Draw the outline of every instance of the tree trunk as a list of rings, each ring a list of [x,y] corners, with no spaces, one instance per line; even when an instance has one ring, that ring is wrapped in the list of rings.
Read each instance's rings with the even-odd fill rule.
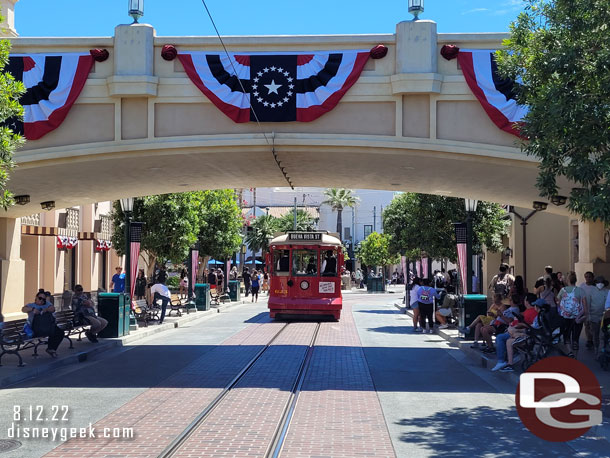
[[[337,208],[337,231],[339,235],[339,239],[342,240],[342,208]]]

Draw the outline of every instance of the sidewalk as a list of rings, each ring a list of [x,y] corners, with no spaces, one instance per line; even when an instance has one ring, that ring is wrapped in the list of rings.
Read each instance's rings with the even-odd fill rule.
[[[467,341],[460,337],[458,329],[453,328],[449,328],[441,330],[436,329],[435,333],[446,340],[452,345],[458,348],[468,356],[471,360],[485,368],[489,369],[491,374],[491,368],[494,367],[497,361],[495,354],[486,354],[476,349],[469,348],[473,341]],[[586,339],[584,330],[581,335],[580,348],[578,355],[578,360],[586,365],[595,375],[600,383],[604,397],[610,395],[610,371],[604,371],[596,360],[593,351],[585,349]],[[492,373],[497,376],[514,383],[515,387],[519,382],[521,371],[520,363],[516,363],[514,372],[503,372],[497,371]],[[402,303],[395,302],[394,306],[412,318],[412,309],[406,309]]]
[[[70,349],[67,339],[63,340],[58,349],[58,358],[54,359],[48,356],[44,350],[47,346],[41,345],[38,352],[40,356],[34,357],[30,349],[20,352],[24,362],[25,367],[18,367],[18,357],[8,354],[3,356],[0,368],[0,389],[16,384],[22,381],[42,375],[54,370],[70,365],[87,361],[89,358],[114,348],[126,346],[151,335],[177,328],[195,320],[210,318],[223,311],[247,303],[245,297],[238,302],[231,302],[212,307],[209,311],[195,311],[191,310],[189,314],[183,313],[180,317],[173,315],[165,318],[164,323],[160,325],[156,322],[150,322],[148,326],[138,326],[137,330],[131,331],[129,335],[118,338],[101,339],[95,344],[88,341],[83,334],[83,340],[79,342],[76,336],[71,336],[74,345],[74,349]]]

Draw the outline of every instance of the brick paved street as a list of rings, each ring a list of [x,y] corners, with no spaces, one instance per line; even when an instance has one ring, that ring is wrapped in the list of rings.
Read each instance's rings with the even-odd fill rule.
[[[341,321],[322,323],[282,451],[281,457],[400,457],[461,456],[608,457],[608,428],[604,425],[593,429],[582,438],[566,444],[544,442],[531,435],[521,424],[514,407],[514,383],[479,367],[437,335],[417,335],[410,333],[410,320],[392,306],[397,295],[347,294]],[[12,422],[12,406],[69,405],[69,422],[59,425],[50,421],[17,423],[22,427],[85,427],[91,422],[96,429],[133,427],[134,439],[97,438],[62,440],[19,438],[21,448],[1,455],[11,458],[64,457],[156,457],[221,391],[285,324],[269,321],[265,303],[241,305],[207,320],[194,321],[183,327],[144,339],[131,347],[105,352],[92,360],[0,392],[0,439],[5,439]],[[287,327],[174,456],[264,457],[290,396],[290,391],[314,331],[315,323],[294,323]]]

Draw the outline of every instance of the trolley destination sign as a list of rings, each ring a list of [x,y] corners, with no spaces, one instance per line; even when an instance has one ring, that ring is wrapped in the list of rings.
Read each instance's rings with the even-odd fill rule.
[[[322,241],[322,232],[288,232],[288,241]]]

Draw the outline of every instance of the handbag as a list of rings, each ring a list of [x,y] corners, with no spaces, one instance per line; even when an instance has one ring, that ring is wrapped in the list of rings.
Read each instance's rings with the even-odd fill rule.
[[[34,334],[34,336],[38,337],[54,335],[56,324],[55,318],[51,312],[45,312],[34,316],[32,323],[32,327]]]

